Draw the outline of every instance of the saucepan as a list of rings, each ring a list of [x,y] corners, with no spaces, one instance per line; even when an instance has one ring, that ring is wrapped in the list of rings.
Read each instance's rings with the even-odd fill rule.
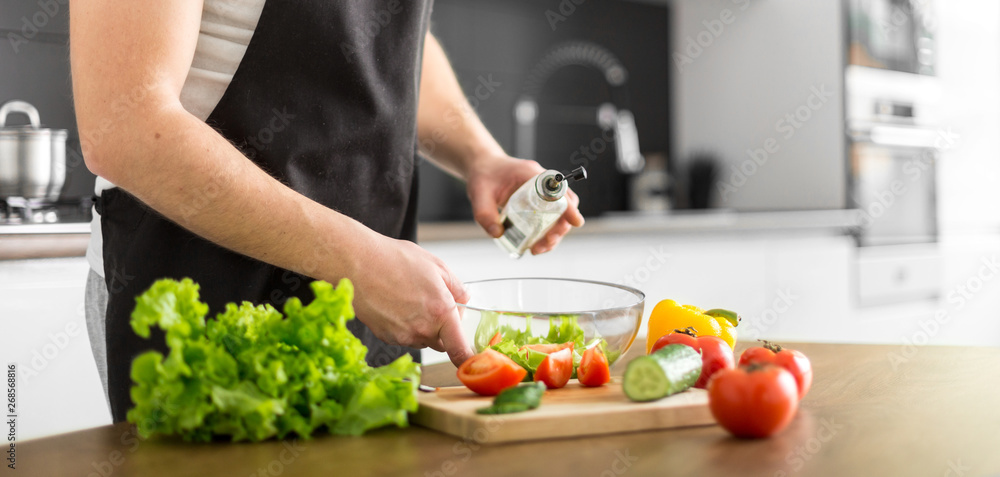
[[[38,111],[35,107],[25,101],[9,101],[0,108],[0,198],[17,197],[28,199],[51,201],[57,200],[64,184],[66,172],[65,162],[67,130],[42,128]],[[24,126],[7,127],[9,115],[17,113],[28,116],[29,124]]]

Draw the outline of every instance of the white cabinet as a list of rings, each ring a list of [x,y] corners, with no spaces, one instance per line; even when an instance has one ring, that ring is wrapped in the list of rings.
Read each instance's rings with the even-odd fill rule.
[[[505,277],[552,277],[590,279],[633,286],[647,293],[645,315],[638,335],[646,336],[645,323],[653,306],[660,300],[669,298],[709,308],[717,307],[738,310],[745,319],[740,328],[742,337],[811,341],[839,341],[848,336],[840,327],[852,315],[849,277],[853,259],[853,242],[849,237],[774,233],[766,234],[728,233],[667,235],[654,233],[612,235],[568,236],[555,251],[538,257],[526,256],[519,260],[511,260],[487,239],[428,243],[423,246],[444,260],[463,281]],[[424,355],[425,362],[441,362],[446,355],[427,350]],[[473,335],[476,323],[463,322],[468,337]]]
[[[941,258],[939,297],[891,305],[860,307],[857,298],[856,265],[858,252],[850,237],[815,233],[642,233],[569,236],[553,253],[511,260],[486,237],[476,240],[427,242],[423,246],[443,259],[463,281],[508,277],[553,277],[588,279],[630,285],[647,294],[641,338],[651,309],[658,301],[668,298],[705,307],[721,307],[739,311],[744,319],[739,328],[740,339],[746,341],[762,338],[786,341],[851,342],[900,344],[900,357],[911,351],[907,344],[1000,345],[1000,237],[945,237],[938,248]],[[84,283],[88,268],[84,258],[0,262],[0,365],[15,362],[19,367],[19,438],[24,439],[106,424],[110,418],[93,359],[83,315]],[[424,350],[425,363],[446,362],[445,354]],[[477,324],[471,320],[463,323],[466,335],[472,337]]]
[[[84,287],[89,267],[85,258],[45,259],[14,261],[0,261],[0,331],[0,363],[6,368],[9,363],[16,363],[18,370],[17,392],[19,440],[71,431],[110,423],[111,419],[92,354],[84,316]]]
[[[787,341],[807,341],[832,342],[849,340],[849,325],[853,318],[851,272],[854,260],[855,247],[852,239],[845,236],[828,237],[803,237],[769,241],[765,251],[767,284],[764,298],[765,308],[746,323],[741,323],[740,337],[745,340],[763,338]]]
[[[943,258],[942,291],[937,310],[947,314],[938,331],[929,334],[930,342],[936,344],[950,344],[1000,346],[1000,236],[943,236],[940,246]],[[924,327],[933,327],[929,323]]]
[[[1000,346],[1000,236],[993,234],[945,234],[934,248],[940,259],[936,267],[936,289],[934,296],[892,305],[858,307],[856,314],[856,330],[850,341],[886,343],[900,345],[897,355],[902,356],[915,351],[915,347],[929,345]],[[925,265],[918,259],[911,261],[916,270]]]

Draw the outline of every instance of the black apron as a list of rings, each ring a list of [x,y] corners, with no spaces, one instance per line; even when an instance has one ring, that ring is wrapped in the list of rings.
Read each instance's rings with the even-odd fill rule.
[[[431,8],[431,0],[353,0],[349,2],[318,0],[268,0],[244,57],[226,92],[207,122],[261,168],[303,195],[353,218],[385,236],[415,240],[416,181],[415,172],[417,99],[423,46]],[[106,322],[109,392],[114,422],[124,421],[130,403],[130,364],[135,356],[152,348],[167,353],[163,333],[156,329],[149,340],[137,337],[128,323],[137,297],[157,279],[189,277],[201,285],[201,299],[209,305],[211,317],[229,302],[273,303],[278,309],[292,295],[307,303],[312,300],[311,278],[226,250],[178,226],[118,187],[104,191],[98,202],[104,245],[105,277],[109,293]],[[348,325],[369,349],[368,362],[377,367],[409,352],[419,361],[419,351],[383,343],[358,319]]]

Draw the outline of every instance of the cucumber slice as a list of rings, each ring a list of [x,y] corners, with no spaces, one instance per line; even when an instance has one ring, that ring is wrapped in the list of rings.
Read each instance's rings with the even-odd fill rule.
[[[627,397],[634,401],[653,401],[683,391],[694,385],[701,373],[702,361],[700,354],[691,347],[680,344],[671,344],[649,355],[637,357],[629,363],[624,374],[623,389]]]

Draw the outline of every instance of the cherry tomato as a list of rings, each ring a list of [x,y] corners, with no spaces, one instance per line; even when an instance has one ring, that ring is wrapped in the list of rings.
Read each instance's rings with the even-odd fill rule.
[[[502,338],[501,332],[497,331],[493,337],[488,341],[488,346],[493,346],[501,342]]]
[[[795,350],[785,349],[779,345],[764,340],[764,346],[752,347],[744,351],[739,360],[739,365],[743,366],[756,363],[763,363],[774,364],[788,370],[796,380],[798,392],[798,399],[802,399],[810,389],[813,377],[813,373],[809,359],[802,352]]]
[[[573,342],[565,342],[567,343],[555,344],[533,344],[522,346],[521,350],[529,349],[546,354],[550,354],[560,350],[568,348],[572,352],[574,344]]]
[[[684,344],[700,352],[703,360],[702,372],[694,387],[704,389],[712,376],[717,372],[724,369],[731,369],[735,367],[735,359],[731,348],[726,341],[716,336],[705,335],[701,336],[693,336],[695,332],[692,327],[684,330],[677,330],[658,339],[651,349],[651,353],[670,344]]]
[[[550,389],[560,388],[566,385],[572,374],[572,366],[573,356],[571,348],[567,347],[546,356],[538,367],[534,375],[535,381],[541,381]]]
[[[785,428],[793,418],[798,408],[797,388],[795,380],[791,373],[778,366],[765,364],[718,371],[708,383],[709,407],[714,417],[721,426],[737,437],[752,438],[767,437]]]
[[[580,364],[577,370],[577,376],[579,381],[583,386],[592,387],[598,387],[610,381],[610,370],[608,361],[600,346],[594,346],[585,351],[582,356]]]
[[[491,349],[487,349],[465,361],[458,369],[457,374],[459,380],[471,390],[481,395],[491,396],[496,395],[502,390],[516,385],[522,381],[526,375],[527,371],[505,355]]]

